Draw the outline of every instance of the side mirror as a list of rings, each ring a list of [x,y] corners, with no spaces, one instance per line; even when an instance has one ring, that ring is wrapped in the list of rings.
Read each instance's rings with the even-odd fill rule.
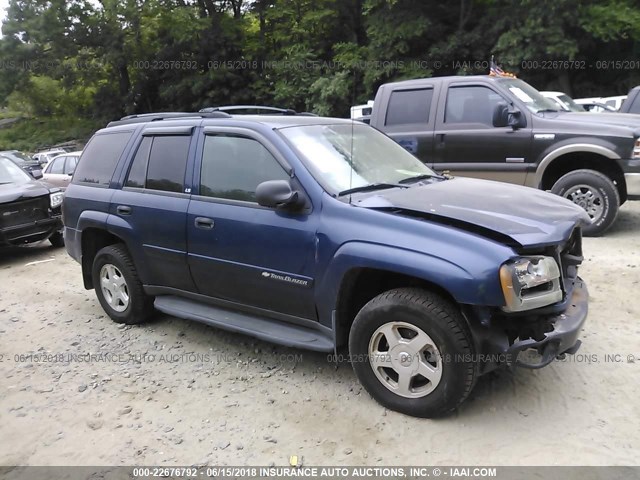
[[[286,207],[293,208],[301,206],[301,199],[299,193],[293,190],[289,181],[283,180],[271,180],[259,184],[256,188],[256,198],[259,205],[272,208],[284,208]]]
[[[43,174],[42,170],[38,169],[31,171],[32,176],[37,180],[39,180],[43,178]]]
[[[514,109],[508,112],[508,123],[514,130],[526,127],[526,118],[520,110]]]
[[[492,122],[494,127],[505,127],[509,125],[508,118],[508,105],[502,102],[495,105]]]
[[[509,126],[515,129],[526,127],[526,119],[520,110],[514,108],[510,110],[508,105],[502,102],[495,105],[493,116],[493,127],[505,127]]]

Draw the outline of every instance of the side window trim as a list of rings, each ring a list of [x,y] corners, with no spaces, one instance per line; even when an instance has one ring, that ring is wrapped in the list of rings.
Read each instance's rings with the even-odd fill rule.
[[[142,133],[142,136],[151,136],[155,137],[160,136],[191,136],[194,129],[194,126],[181,126],[179,127],[157,127],[145,128]]]

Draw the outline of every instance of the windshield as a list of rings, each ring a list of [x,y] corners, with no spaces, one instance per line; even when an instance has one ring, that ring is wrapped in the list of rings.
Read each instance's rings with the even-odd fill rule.
[[[19,163],[21,165],[25,163],[26,162],[31,162],[32,160],[31,158],[24,154],[20,152],[16,151],[8,151],[4,152],[0,152],[0,156],[1,155],[5,157],[8,157]]]
[[[19,167],[9,159],[4,157],[0,157],[0,184],[10,184],[8,183],[22,184],[27,183],[31,181],[31,177]]]
[[[502,86],[507,89],[516,97],[525,104],[528,109],[533,113],[539,113],[547,111],[559,111],[558,106],[551,100],[545,97],[537,90],[522,80],[513,78],[503,78],[499,80]]]
[[[584,108],[577,104],[572,98],[565,94],[563,94],[559,96],[559,100],[571,111],[576,112],[580,112],[584,113],[585,112]]]
[[[395,142],[375,129],[363,124],[339,124],[335,125],[313,125],[281,128],[280,132],[289,140],[301,155],[314,176],[330,193],[337,193],[356,188],[379,184],[396,184],[415,177],[436,175],[433,171]]]

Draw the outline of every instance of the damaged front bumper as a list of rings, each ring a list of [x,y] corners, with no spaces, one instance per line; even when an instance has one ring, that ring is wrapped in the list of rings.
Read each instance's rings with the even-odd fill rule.
[[[500,367],[507,368],[521,367],[535,369],[545,367],[560,355],[576,353],[581,344],[578,338],[588,315],[588,290],[583,280],[578,277],[568,281],[570,288],[565,299],[561,304],[550,307],[542,313],[515,316],[495,317],[487,312],[475,311],[471,314],[466,314],[475,338],[479,373],[483,374]]]
[[[544,334],[545,338],[539,341],[531,338],[516,342],[508,348],[505,355],[507,366],[517,366],[534,369],[545,367],[561,354],[575,354],[581,345],[578,337],[586,320],[588,312],[588,293],[586,285],[579,277],[574,283],[572,295],[564,312],[548,319],[553,326],[553,330]]]

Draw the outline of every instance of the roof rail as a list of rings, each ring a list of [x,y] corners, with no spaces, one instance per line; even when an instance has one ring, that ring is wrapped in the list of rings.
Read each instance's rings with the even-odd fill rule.
[[[232,116],[227,113],[222,111],[218,111],[214,112],[167,112],[151,113],[130,115],[123,117],[119,120],[110,122],[107,126],[110,127],[120,125],[132,124],[159,121],[167,119],[194,118],[229,118]]]
[[[312,113],[306,112],[299,113],[294,110],[268,106],[252,105],[228,105],[230,106],[211,107],[207,107],[200,110],[200,112],[204,113],[227,112],[232,112],[246,110],[257,110],[267,112],[265,114],[287,115],[308,116],[318,116]]]

